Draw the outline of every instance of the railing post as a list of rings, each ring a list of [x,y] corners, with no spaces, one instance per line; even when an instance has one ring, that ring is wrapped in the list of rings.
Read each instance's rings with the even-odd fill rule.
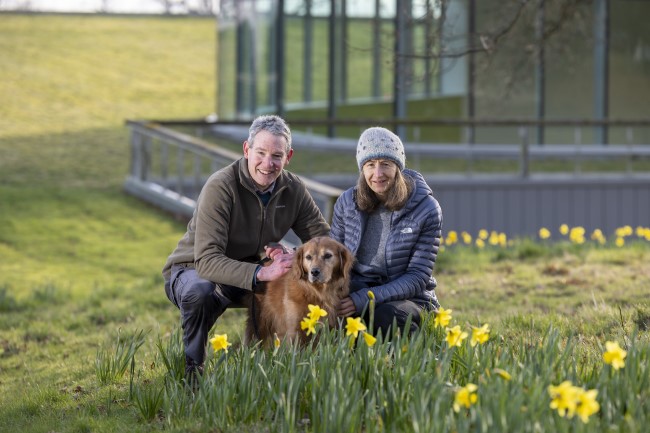
[[[420,152],[419,150],[415,152],[414,157],[414,166],[413,168],[418,171],[422,170],[421,169],[421,157]],[[416,144],[420,142],[420,127],[416,125],[413,129],[413,140]]]
[[[161,180],[165,188],[169,187],[168,186],[169,156],[169,143],[164,140],[161,143],[161,163],[160,161],[161,169]]]
[[[632,127],[629,126],[625,129],[625,133],[628,149],[632,148],[634,144],[634,135]],[[633,171],[633,158],[634,160],[633,152],[630,150],[628,153],[626,160],[626,172],[631,175]]]
[[[201,175],[201,156],[198,154],[194,154],[194,177],[193,192],[198,196],[202,186]]]
[[[148,153],[150,147],[149,143],[149,139],[139,128],[139,126],[134,126],[132,130],[131,137],[131,175],[138,180],[144,181],[148,179],[148,174],[150,162],[150,158],[147,153]]]
[[[327,200],[327,206],[325,211],[326,213],[325,217],[329,224],[331,225],[334,212],[334,208],[336,201],[339,198],[334,196],[329,196]]]
[[[134,178],[140,179],[139,166],[140,139],[140,135],[138,131],[136,126],[131,126],[130,142],[131,148],[130,174]]]
[[[576,126],[574,130],[574,142],[576,149],[576,153],[574,163],[574,174],[577,175],[581,173],[582,161],[581,153],[582,135],[582,131],[580,127]]]
[[[141,180],[146,181],[150,179],[151,159],[152,161],[151,154],[152,142],[152,138],[147,135],[143,135],[142,139],[141,154]]]
[[[474,157],[475,135],[474,137],[475,130],[474,126],[475,126],[474,122],[471,118],[468,124],[469,127],[464,128],[465,140],[468,146],[469,150],[468,155],[466,159],[466,173],[468,177],[472,176],[474,172]]]
[[[185,152],[183,148],[179,146],[178,148],[177,163],[177,193],[182,196],[185,195],[184,192],[184,158]]]
[[[520,176],[523,178],[529,178],[529,129],[526,125],[519,128],[519,134],[521,138],[520,168]]]

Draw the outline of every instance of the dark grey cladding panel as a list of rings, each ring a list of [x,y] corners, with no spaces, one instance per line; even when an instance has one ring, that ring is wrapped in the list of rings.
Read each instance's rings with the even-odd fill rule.
[[[509,236],[536,236],[539,228],[546,227],[556,233],[561,224],[584,227],[588,235],[595,229],[601,229],[606,236],[613,234],[616,229],[624,225],[647,227],[650,223],[650,176],[622,176],[618,178],[610,177],[587,179],[581,178],[553,178],[525,180],[521,179],[499,180],[487,178],[479,179],[443,179],[439,177],[427,179],[442,207],[445,233],[454,230],[459,232],[466,231],[475,236],[480,229],[503,231]]]

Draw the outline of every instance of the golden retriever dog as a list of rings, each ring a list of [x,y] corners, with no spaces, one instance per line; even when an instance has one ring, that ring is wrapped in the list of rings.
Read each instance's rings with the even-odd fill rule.
[[[328,312],[325,319],[330,326],[336,326],[337,318],[336,309],[340,300],[348,295],[350,274],[354,261],[354,256],[344,245],[328,237],[316,237],[302,245],[295,252],[291,269],[280,279],[266,283],[264,289],[256,293],[249,310],[245,337],[247,344],[259,339],[266,348],[271,346],[276,335],[281,340],[297,341],[303,346],[308,340],[305,330],[301,330],[300,323],[309,313],[308,304],[316,305]]]

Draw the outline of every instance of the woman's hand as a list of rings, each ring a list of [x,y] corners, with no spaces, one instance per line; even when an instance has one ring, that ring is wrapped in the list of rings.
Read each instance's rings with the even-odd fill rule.
[[[338,316],[343,317],[348,317],[354,315],[356,312],[356,308],[351,298],[349,296],[342,299],[337,309]]]

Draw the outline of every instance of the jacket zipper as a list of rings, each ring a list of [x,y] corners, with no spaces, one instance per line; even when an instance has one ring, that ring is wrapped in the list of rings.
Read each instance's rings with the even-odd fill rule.
[[[262,221],[258,235],[258,240],[261,242],[266,223],[267,209],[273,200],[274,201],[281,191],[282,191],[288,187],[284,186],[279,189],[273,192],[266,206],[263,204],[261,199],[257,193],[254,190],[253,193],[256,196],[261,207],[262,215]],[[258,250],[261,250],[263,247],[263,245],[258,244]]]

